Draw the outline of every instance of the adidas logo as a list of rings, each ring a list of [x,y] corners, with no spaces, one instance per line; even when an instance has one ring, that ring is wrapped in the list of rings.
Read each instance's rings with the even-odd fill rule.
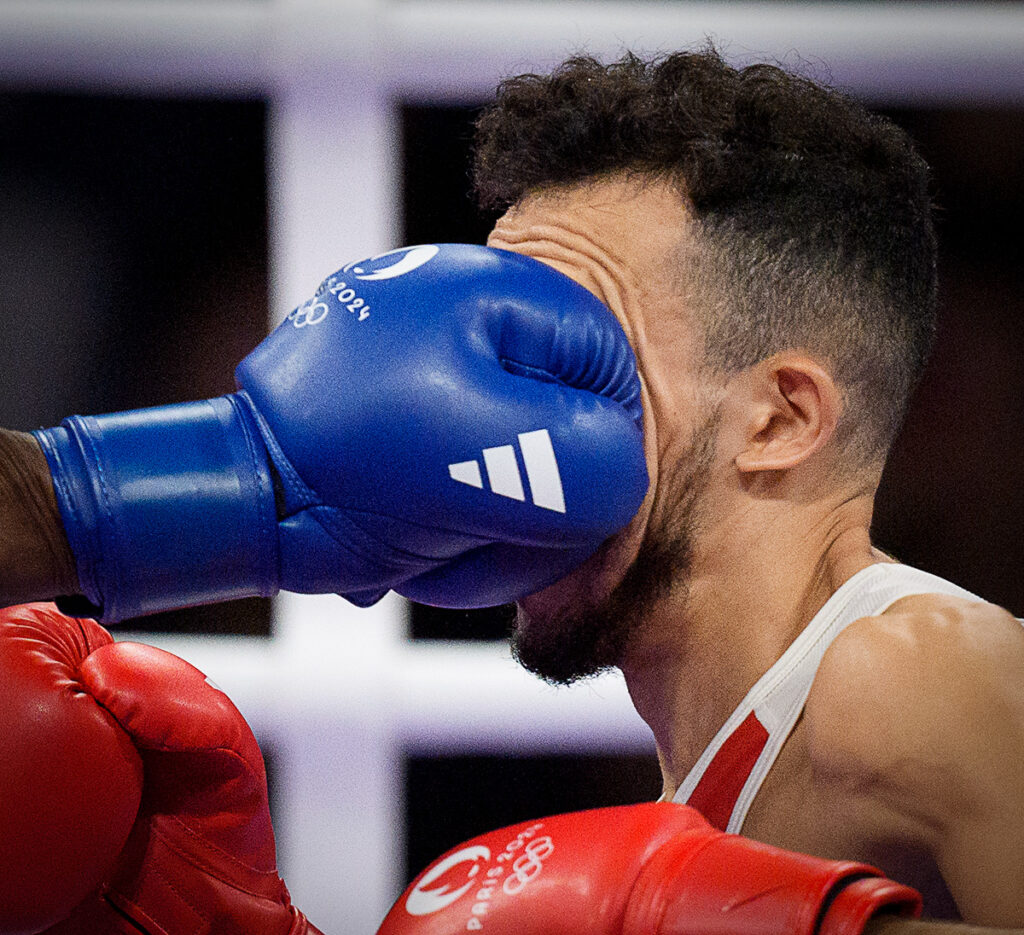
[[[521,455],[534,505],[549,510],[565,513],[564,497],[560,474],[548,431],[542,429],[518,434]],[[491,493],[521,501],[526,500],[522,479],[513,444],[482,449],[482,454]],[[447,465],[452,480],[482,489],[484,485],[479,462],[475,459]]]

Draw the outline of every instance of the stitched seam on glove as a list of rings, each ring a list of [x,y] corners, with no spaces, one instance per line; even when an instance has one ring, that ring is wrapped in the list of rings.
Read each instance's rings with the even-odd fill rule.
[[[60,507],[68,510],[73,518],[73,526],[80,530],[84,528],[84,522],[71,491],[71,487],[67,480],[70,474],[58,445],[47,440],[44,432],[37,436],[42,446],[45,440],[44,450],[50,453],[55,460],[59,470],[51,474]],[[101,603],[92,600],[96,597],[101,597],[98,590],[96,563],[75,555],[75,564],[79,579],[79,585],[84,595],[98,607]],[[61,427],[73,444],[77,438],[77,433],[68,428],[66,419]],[[84,550],[85,556],[97,555],[97,550],[91,547]],[[88,531],[86,535],[95,540],[95,531]]]
[[[538,535],[516,536],[512,530],[504,530],[488,536],[459,527],[419,523],[392,513],[332,505],[309,507],[307,511],[338,545],[363,560],[370,561],[379,560],[385,550],[397,558],[409,557],[418,561],[445,562],[468,551],[493,545],[513,546],[554,551],[579,549],[581,542],[572,540],[569,533],[563,533],[556,542],[552,535],[551,541]],[[382,542],[369,534],[349,516],[358,516],[396,521],[431,534],[458,536],[465,540],[453,554],[427,555],[400,549]],[[371,551],[359,552],[340,540],[351,536],[354,532],[365,541]]]
[[[287,491],[288,498],[297,498],[300,502],[300,509],[322,504],[321,499],[302,479],[284,452],[266,420],[253,403],[245,390],[233,395],[239,400],[243,400],[250,414],[258,426],[263,442],[276,469],[293,487]]]
[[[136,925],[140,921],[134,917],[138,915],[147,927],[155,927],[157,931],[162,933],[167,931],[166,927],[137,902],[136,898],[131,898],[112,889],[107,897],[118,909],[128,915]],[[193,915],[204,924],[204,929],[209,930],[212,919],[187,897],[167,875],[158,869],[147,868],[145,872],[146,877],[155,877],[188,909],[192,911]],[[134,893],[135,897],[141,895],[138,885]],[[198,923],[193,931],[200,931]],[[160,899],[166,899],[166,894],[162,894]],[[170,935],[178,935],[177,931]],[[145,876],[141,882],[145,883]],[[118,907],[117,903],[124,903]]]
[[[501,357],[499,363],[503,370],[515,376],[520,376],[540,381],[578,389],[589,389],[589,387],[582,387],[568,382],[546,369],[518,361],[511,358]]]
[[[181,859],[227,886],[247,895],[273,902],[277,897],[241,885],[235,881],[224,879],[221,868],[184,848],[172,837],[155,825],[150,827],[153,835],[159,838],[167,848],[177,854]],[[180,820],[177,816],[167,815],[166,819],[175,823],[198,846],[209,850],[229,863],[255,875],[280,883],[280,878],[276,870],[262,870],[240,860],[197,834]]]
[[[342,511],[332,507],[314,507],[306,511],[331,539],[340,551],[354,557],[360,562],[370,565],[384,574],[393,575],[407,567],[418,568],[427,560],[424,556],[391,547],[370,536],[358,524],[345,522],[336,515]],[[357,544],[354,539],[360,540]]]
[[[320,506],[308,509],[309,514],[339,546],[361,559],[373,561],[379,564],[381,560],[406,559],[416,563],[447,561],[451,556],[427,555],[400,548],[381,542],[365,531],[361,525],[349,518],[349,514],[397,521],[432,534],[436,532],[451,534],[479,541],[477,546],[466,545],[466,549],[492,544],[496,539],[482,537],[455,528],[417,523],[389,513],[380,513],[368,510],[343,509],[333,506]],[[366,544],[366,553],[353,548],[349,541],[354,531]],[[460,554],[465,549],[459,549]]]
[[[629,381],[622,381],[618,373],[606,374],[601,372],[594,374],[588,371],[573,374],[570,378],[557,375],[544,368],[520,362],[510,358],[500,357],[499,363],[505,371],[511,375],[546,383],[551,383],[576,391],[586,392],[622,406],[639,425],[640,413],[633,412],[639,397],[639,388],[627,392]]]
[[[260,542],[276,541],[276,504],[273,498],[273,490],[269,493],[270,504],[267,503],[268,496],[262,485],[257,482],[257,515],[260,526]],[[241,403],[232,396],[228,397],[235,412],[247,445],[253,477],[258,478],[262,475],[263,460],[251,428],[245,416]],[[263,596],[272,596],[277,590],[276,584],[280,578],[279,570],[276,565],[276,561],[268,561],[263,564],[276,566],[262,568],[262,580],[272,579],[275,583],[275,587],[267,591]],[[270,461],[268,450],[266,461]]]
[[[107,531],[99,531],[98,542],[107,537],[118,542],[121,532],[116,528],[113,512],[110,505],[110,497],[105,468],[100,457],[99,451],[92,436],[83,424],[80,432],[83,443],[88,446],[90,455],[95,468],[101,494],[99,509],[106,522]],[[111,597],[109,593],[111,580],[115,581],[114,592],[120,591],[121,573],[115,554],[111,555],[109,549],[102,549],[97,553],[99,557],[92,572],[93,581],[99,606],[102,606],[105,615],[111,615],[116,608],[110,608]],[[101,579],[106,587],[99,586]]]
[[[590,360],[579,360],[580,367],[569,373],[562,369],[558,375],[546,368],[505,357],[499,357],[499,363],[505,371],[515,376],[524,376],[591,393],[617,403],[623,407],[639,425],[642,410],[637,411],[641,393],[641,388],[635,368],[626,360],[620,360],[616,366],[606,370],[606,355],[598,351],[590,356]],[[552,349],[552,353],[564,363],[568,362],[572,355],[563,350]],[[624,375],[623,370],[630,371]]]

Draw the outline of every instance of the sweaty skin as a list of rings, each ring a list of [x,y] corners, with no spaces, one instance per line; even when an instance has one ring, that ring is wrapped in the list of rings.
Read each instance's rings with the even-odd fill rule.
[[[547,262],[593,292],[617,315],[636,352],[643,386],[650,491],[632,524],[575,573],[520,603],[520,628],[557,627],[566,609],[599,605],[624,578],[644,542],[670,528],[680,485],[695,483],[680,463],[696,430],[717,410],[711,460],[699,487],[693,548],[667,588],[645,603],[619,664],[637,709],[655,734],[668,799],[747,691],[777,659],[839,586],[870,563],[892,560],[872,547],[869,529],[880,470],[843,472],[843,452],[832,444],[843,401],[824,361],[797,347],[728,378],[701,370],[702,347],[695,321],[673,273],[685,237],[686,211],[677,191],[666,182],[614,176],[590,183],[528,195],[499,220],[487,243]],[[927,916],[990,926],[1024,926],[1024,627],[998,607],[929,595],[900,600],[882,616],[854,622],[827,651],[802,716],[748,813],[743,834],[772,844],[831,858],[863,859],[923,892]]]

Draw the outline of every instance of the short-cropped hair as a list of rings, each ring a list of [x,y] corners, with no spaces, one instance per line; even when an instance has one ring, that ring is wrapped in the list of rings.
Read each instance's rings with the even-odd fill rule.
[[[548,75],[525,74],[504,81],[477,123],[474,183],[482,207],[504,208],[543,190],[575,185],[620,173],[667,180],[677,188],[692,220],[680,234],[679,282],[703,333],[707,366],[728,376],[785,349],[805,349],[828,365],[846,402],[838,433],[852,466],[879,465],[899,429],[910,394],[924,367],[934,335],[936,307],[936,244],[928,168],[903,130],[840,92],[770,64],[732,68],[713,48],[643,60],[632,54],[608,65],[589,57],[572,57]]]

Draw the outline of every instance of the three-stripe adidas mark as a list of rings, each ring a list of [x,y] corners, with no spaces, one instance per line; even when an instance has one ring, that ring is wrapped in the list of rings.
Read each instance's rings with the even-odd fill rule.
[[[548,431],[542,429],[517,434],[533,503],[540,508],[565,513],[564,495],[559,470]],[[495,494],[522,501],[526,498],[513,444],[482,449],[482,453],[490,489]],[[447,465],[452,480],[482,489],[484,485],[478,460],[468,460]]]

